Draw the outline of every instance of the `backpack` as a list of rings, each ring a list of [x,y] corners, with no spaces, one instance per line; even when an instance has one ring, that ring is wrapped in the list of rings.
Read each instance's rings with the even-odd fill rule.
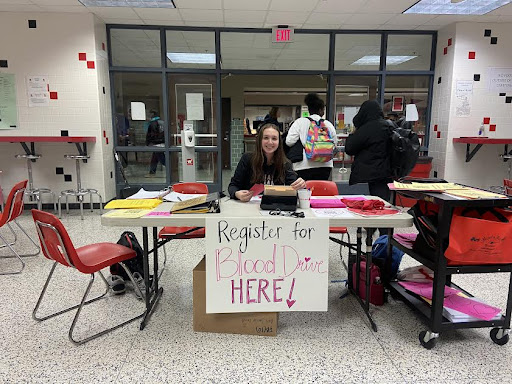
[[[304,146],[306,157],[309,160],[317,162],[327,162],[332,160],[335,147],[333,138],[332,138],[328,128],[325,124],[325,120],[321,119],[317,122],[309,117],[310,122],[310,126],[308,130],[306,141]]]
[[[391,149],[391,170],[393,179],[398,179],[407,176],[415,166],[419,156],[420,144],[417,134],[411,129],[401,127],[397,127],[394,123],[388,121],[390,133]]]
[[[372,255],[373,261],[378,265],[379,263],[383,267],[385,266],[385,262],[387,255],[388,235],[382,235],[373,243],[372,248]],[[392,248],[392,255],[391,274],[390,278],[394,278],[397,274],[400,263],[404,254],[405,253],[394,246]]]
[[[133,250],[136,252],[136,256],[133,258],[123,262],[132,274],[138,272],[140,276],[144,276],[143,261],[143,250],[134,233],[129,231],[126,231],[121,234],[120,238],[117,243]],[[129,279],[125,271],[122,266],[117,263],[110,266],[110,273],[113,275],[117,275],[122,277],[127,281]]]

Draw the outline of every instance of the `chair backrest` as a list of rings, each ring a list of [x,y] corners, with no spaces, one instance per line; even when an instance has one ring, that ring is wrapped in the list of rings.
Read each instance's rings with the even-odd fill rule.
[[[310,189],[312,193],[312,196],[332,196],[338,194],[338,189],[336,183],[332,181],[320,180],[307,180],[306,183],[306,188]]]
[[[28,180],[24,180],[14,185],[9,194],[4,208],[0,217],[0,227],[13,220],[17,218],[23,211],[24,206],[23,201],[24,194]]]
[[[49,259],[56,261],[66,266],[74,267],[81,271],[82,264],[77,255],[76,250],[66,230],[60,220],[54,215],[40,210],[32,209],[32,214],[43,252],[44,256]]]
[[[208,192],[208,187],[207,185],[203,183],[193,182],[185,182],[183,183],[178,183],[173,185],[172,188],[173,191],[178,193],[189,194],[207,194]]]
[[[503,181],[505,190],[505,194],[507,195],[511,195],[512,197],[512,180],[510,179],[504,179]]]

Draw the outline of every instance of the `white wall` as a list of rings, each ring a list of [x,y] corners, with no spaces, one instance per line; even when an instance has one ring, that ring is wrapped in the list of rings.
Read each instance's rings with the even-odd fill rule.
[[[488,187],[494,185],[502,185],[503,178],[508,176],[508,163],[504,163],[498,156],[505,150],[503,145],[484,145],[469,163],[465,163],[466,144],[453,144],[453,137],[476,136],[485,116],[490,118],[490,124],[496,124],[496,132],[489,132],[490,125],[485,125],[485,135],[492,138],[512,138],[512,103],[505,103],[506,98],[495,91],[488,91],[487,86],[489,67],[503,67],[512,68],[512,40],[508,37],[512,32],[512,25],[508,23],[493,24],[485,23],[458,23],[439,31],[433,98],[433,106],[430,133],[429,153],[434,157],[433,170],[438,172],[438,176],[453,181],[480,187]],[[472,80],[473,86],[470,115],[466,117],[457,117],[456,112],[456,85],[458,80]],[[490,44],[491,38],[483,35],[486,29],[491,30],[491,36],[498,38],[497,44]],[[475,52],[475,59],[469,59],[469,51]],[[480,74],[480,81],[473,81],[476,74]],[[452,45],[448,47],[448,39],[452,39]],[[433,131],[436,124],[438,132]],[[506,96],[512,96],[510,90]],[[437,84],[440,76],[441,83]],[[436,137],[440,131],[440,138]],[[447,53],[443,54],[446,47]]]
[[[87,148],[91,158],[87,164],[81,163],[82,187],[98,189],[107,201],[115,195],[112,155],[112,130],[105,26],[91,14],[25,13],[12,13],[0,12],[0,59],[8,60],[8,68],[0,68],[0,72],[14,74],[16,78],[18,129],[0,131],[1,136],[60,136],[62,130],[69,130],[69,136],[96,136],[96,143],[89,143]],[[64,159],[64,154],[77,154],[76,146],[68,143],[38,143],[35,151],[44,156],[33,165],[35,187],[48,187],[58,194],[62,190],[76,187],[76,174],[74,161]],[[0,143],[0,168],[3,172],[2,184],[5,194],[18,181],[27,177],[25,161],[14,159],[15,154],[24,152],[19,144]],[[26,86],[26,77],[43,74],[48,77],[50,91],[57,92],[58,99],[50,100],[49,107],[29,107]],[[73,176],[71,182],[64,182],[64,175],[56,175],[56,167],[64,167],[64,174]],[[28,29],[28,20],[36,20],[38,28]],[[79,60],[79,53],[86,53],[87,62]],[[91,69],[86,66],[88,61],[94,61],[95,68]]]

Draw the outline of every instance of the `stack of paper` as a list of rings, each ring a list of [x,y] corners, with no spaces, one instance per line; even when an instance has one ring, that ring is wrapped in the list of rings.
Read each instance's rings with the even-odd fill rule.
[[[152,209],[162,203],[162,200],[158,199],[134,199],[130,200],[126,199],[117,199],[109,202],[104,208],[107,209]]]

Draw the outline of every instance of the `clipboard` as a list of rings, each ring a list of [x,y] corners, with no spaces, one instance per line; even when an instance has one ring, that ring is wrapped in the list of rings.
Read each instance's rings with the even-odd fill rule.
[[[170,211],[172,213],[216,213],[220,212],[219,195],[218,191],[207,195],[201,196],[191,199],[174,203],[174,204]]]

